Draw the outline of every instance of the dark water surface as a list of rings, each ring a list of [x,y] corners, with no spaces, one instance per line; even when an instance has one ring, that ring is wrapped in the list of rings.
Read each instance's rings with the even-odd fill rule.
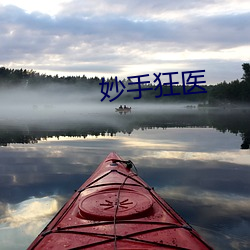
[[[115,151],[125,159],[131,159],[137,167],[140,176],[151,186],[180,214],[216,249],[250,249],[250,152],[249,148],[250,134],[250,114],[248,110],[193,110],[179,109],[168,111],[164,109],[150,110],[141,110],[137,108],[127,115],[111,112],[104,113],[96,112],[73,115],[68,113],[60,117],[49,114],[31,119],[20,119],[6,118],[0,120],[0,235],[1,249],[25,249],[78,187],[87,179],[109,152]]]

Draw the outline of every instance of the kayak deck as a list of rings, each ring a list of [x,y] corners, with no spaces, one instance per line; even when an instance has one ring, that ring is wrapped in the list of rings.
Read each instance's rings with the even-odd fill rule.
[[[186,222],[150,187],[131,169],[133,165],[131,161],[124,161],[116,153],[110,153],[93,174],[75,193],[72,197],[38,236],[28,249],[138,249],[213,249],[203,241],[197,232]]]

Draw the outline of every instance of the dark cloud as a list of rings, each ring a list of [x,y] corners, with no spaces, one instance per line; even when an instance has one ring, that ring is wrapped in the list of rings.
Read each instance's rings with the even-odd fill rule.
[[[195,18],[190,25],[183,24],[183,30],[185,26],[190,34],[187,38],[189,43],[193,43],[195,46],[197,43],[204,43],[203,47],[205,48],[207,46],[211,48],[223,49],[246,45],[249,45],[250,37],[250,29],[248,24],[250,21],[250,13],[242,13],[244,14],[232,15],[224,15],[208,17],[199,18]]]
[[[215,44],[221,47],[230,45],[235,46],[248,44],[250,35],[248,23],[250,22],[250,13],[234,15],[228,15],[212,17],[194,17],[187,22],[181,21],[172,22],[160,20],[144,20],[139,21],[125,17],[112,17],[112,16],[85,18],[74,16],[58,16],[55,18],[39,13],[39,12],[28,14],[19,8],[12,6],[1,7],[1,25],[2,35],[12,31],[15,37],[22,33],[28,43],[33,41],[34,37],[44,38],[40,43],[44,45],[44,40],[53,41],[53,36],[62,36],[63,41],[65,35],[71,42],[68,44],[74,44],[75,38],[77,42],[83,41],[92,42],[98,42],[107,41],[112,45],[118,42],[130,43],[137,42],[154,42],[161,41],[166,43],[173,42],[183,47],[187,47],[195,49],[199,43],[206,47]],[[243,30],[245,36],[240,36]],[[49,44],[45,43],[45,46]]]

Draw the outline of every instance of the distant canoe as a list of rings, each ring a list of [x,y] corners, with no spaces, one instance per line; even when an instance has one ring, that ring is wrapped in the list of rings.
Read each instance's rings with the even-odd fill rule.
[[[115,108],[116,112],[122,112],[126,113],[131,112],[131,107],[127,107],[125,108]]]

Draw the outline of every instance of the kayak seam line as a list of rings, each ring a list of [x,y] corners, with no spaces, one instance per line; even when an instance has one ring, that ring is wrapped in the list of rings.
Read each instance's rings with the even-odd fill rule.
[[[105,184],[100,184],[92,186],[87,187],[89,188],[93,188],[105,186],[117,185],[121,185],[121,183],[105,183],[107,184],[103,183]],[[141,185],[139,184],[127,183],[126,185],[126,183],[123,185],[132,186],[136,186],[141,187]],[[85,188],[80,190],[77,192],[81,192],[85,190],[86,189],[88,188]]]
[[[94,180],[85,187],[84,189],[88,188],[90,186],[101,179],[110,174],[113,170],[110,170],[110,171],[106,173]]]
[[[171,223],[155,221],[135,221],[123,220],[119,220],[115,222],[118,224],[141,224],[156,225],[160,225],[179,226],[179,225]],[[106,225],[113,224],[113,221],[105,221],[103,222],[94,223],[83,225],[72,226],[66,227],[58,227],[59,230],[70,229],[76,228],[80,228],[92,226],[101,226]]]
[[[115,169],[114,169],[104,174],[87,185],[85,188],[78,190],[78,192],[81,192],[89,188],[96,187],[91,185],[95,184],[94,183],[102,179],[110,174],[110,173],[115,172],[132,180],[139,184],[139,186],[143,187],[147,190],[152,190],[153,188],[149,186],[144,185],[143,183],[138,180],[134,179],[134,178],[123,173]],[[134,174],[132,175],[138,176],[137,174],[131,171]],[[104,184],[100,184],[100,186],[102,185]],[[121,182],[120,184],[122,184]]]
[[[119,235],[116,237],[125,238],[129,237],[143,234],[148,233],[149,233],[160,230],[180,229],[183,229],[189,231],[189,229],[184,226],[174,225],[174,224],[172,225],[165,226],[161,227],[157,227],[152,229],[142,230],[144,231],[139,231],[126,235],[123,236]],[[109,234],[94,233],[90,232],[76,231],[65,230],[65,228],[62,228],[54,230],[48,231],[47,230],[46,234],[58,233],[81,234],[93,235],[104,236],[111,236],[113,237],[115,235]]]
[[[157,245],[164,247],[168,247],[176,249],[181,249],[186,250],[187,248],[180,247],[166,244],[151,241],[147,241],[139,239],[133,238],[135,236],[140,236],[140,235],[149,233],[161,230],[180,229],[188,230],[184,227],[180,226],[172,226],[168,227],[164,226],[166,227],[159,227],[152,229],[136,232],[126,235],[117,235],[117,240],[121,240],[126,239],[134,241],[139,241],[150,244]],[[101,236],[112,237],[112,239],[108,239],[101,241],[92,243],[84,246],[80,246],[75,248],[71,248],[71,250],[73,250],[85,248],[94,246],[111,242],[114,240],[114,235],[106,234],[100,234],[88,232],[68,231],[55,231],[52,233],[62,233],[77,234],[90,235],[97,236]]]

